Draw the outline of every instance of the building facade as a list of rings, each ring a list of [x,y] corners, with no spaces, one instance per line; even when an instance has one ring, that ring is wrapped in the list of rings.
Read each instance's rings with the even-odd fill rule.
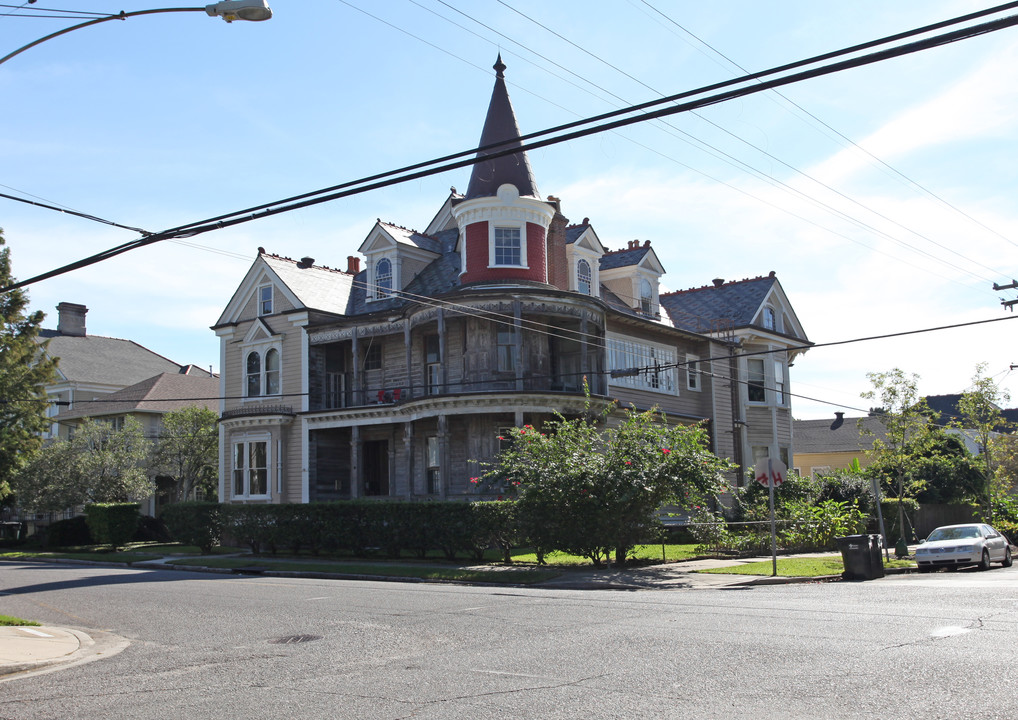
[[[715,452],[749,467],[753,457],[765,453],[792,458],[788,364],[809,345],[774,275],[748,282],[733,293],[727,283],[682,295],[659,292],[664,269],[649,240],[607,250],[588,219],[570,224],[557,197],[541,197],[520,136],[499,59],[492,96],[466,193],[453,190],[422,232],[378,220],[342,271],[305,257],[297,261],[261,250],[213,329],[221,339],[220,499],[236,502],[304,502],[365,497],[476,498],[475,478],[501,448],[508,427],[540,424],[555,414],[574,415],[586,412],[586,388],[595,407],[613,401],[640,409],[658,408],[671,423],[707,423]],[[782,367],[768,356],[762,370],[744,351],[769,348]],[[711,304],[712,317],[694,311],[695,302]]]

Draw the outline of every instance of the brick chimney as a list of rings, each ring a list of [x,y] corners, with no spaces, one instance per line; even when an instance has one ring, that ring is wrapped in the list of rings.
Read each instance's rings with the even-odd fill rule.
[[[566,228],[568,221],[560,212],[556,212],[549,227],[547,237],[548,283],[562,290],[569,290],[569,269],[566,250]]]
[[[85,314],[89,311],[85,305],[63,302],[57,306],[58,314],[58,332],[64,335],[82,337],[86,336]]]
[[[355,256],[348,256],[348,262],[347,273],[350,274],[355,275],[360,272],[360,258]]]

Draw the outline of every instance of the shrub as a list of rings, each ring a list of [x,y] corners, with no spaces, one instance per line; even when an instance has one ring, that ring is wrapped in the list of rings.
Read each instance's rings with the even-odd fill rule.
[[[78,516],[72,518],[58,521],[49,525],[44,534],[44,544],[49,547],[60,547],[88,545],[93,543],[93,538],[84,516]]]
[[[85,506],[85,514],[86,522],[94,540],[98,544],[109,545],[116,548],[124,546],[134,535],[140,520],[139,507],[137,503],[94,503]]]
[[[137,529],[132,539],[137,542],[158,542],[162,543],[171,542],[173,539],[162,519],[146,515],[141,515]]]
[[[163,508],[160,516],[173,539],[185,545],[196,545],[204,555],[210,553],[212,548],[221,542],[223,527],[222,505],[212,502],[190,501],[168,505]]]

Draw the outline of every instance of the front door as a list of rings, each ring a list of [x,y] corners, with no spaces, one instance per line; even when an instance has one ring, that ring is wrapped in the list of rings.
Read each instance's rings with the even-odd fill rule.
[[[376,440],[374,441],[364,441],[362,448],[362,473],[364,480],[364,496],[389,496],[389,477],[388,440]]]

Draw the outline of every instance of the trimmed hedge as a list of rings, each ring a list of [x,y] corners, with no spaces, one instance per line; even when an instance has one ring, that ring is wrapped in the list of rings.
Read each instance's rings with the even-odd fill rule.
[[[204,555],[210,553],[213,547],[221,543],[223,531],[223,520],[222,505],[213,502],[189,501],[164,506],[159,517],[164,523],[171,537],[175,540],[187,545],[196,545]]]
[[[221,504],[205,502],[185,502],[166,506],[161,516],[174,539],[181,543],[198,546],[207,554],[225,535],[249,546],[254,553],[298,552],[305,550],[315,555],[324,550],[357,556],[382,555],[398,558],[403,552],[411,552],[423,559],[431,552],[440,552],[450,559],[465,555],[479,562],[488,548],[498,548],[507,562],[512,548],[520,545],[514,502],[509,501],[469,502],[442,501],[410,502],[362,500],[301,504]]]
[[[85,506],[85,517],[88,528],[94,541],[98,544],[122,547],[133,538],[140,521],[139,505],[135,503],[93,503]]]

